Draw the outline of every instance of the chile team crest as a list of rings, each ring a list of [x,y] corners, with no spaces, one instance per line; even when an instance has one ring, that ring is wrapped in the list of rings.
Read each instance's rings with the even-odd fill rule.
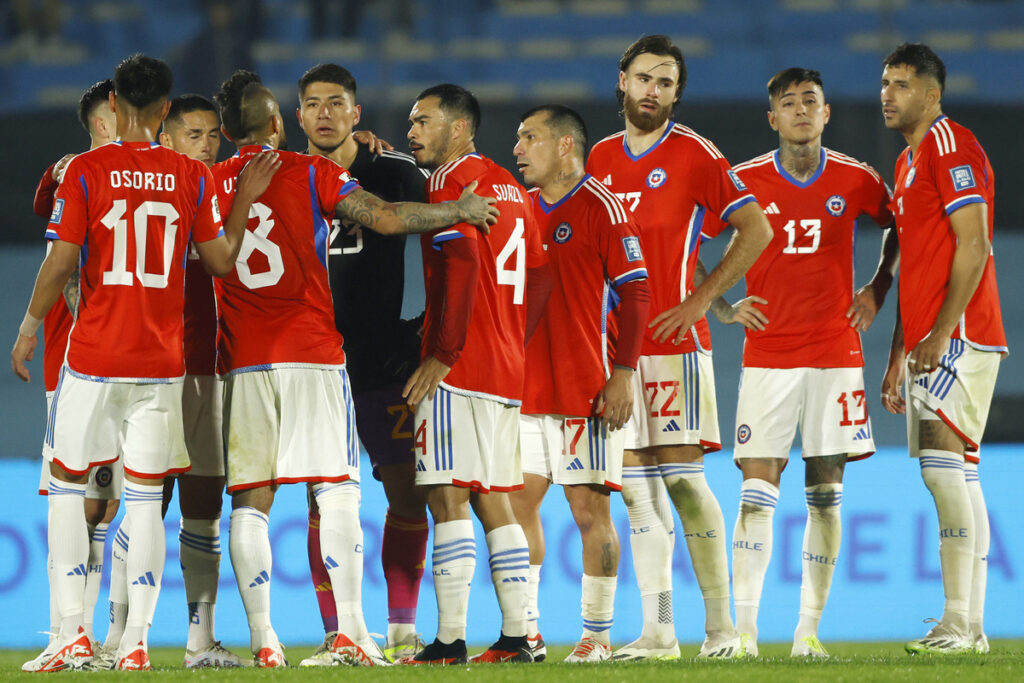
[[[559,244],[564,244],[572,237],[572,230],[570,224],[566,222],[561,222],[555,229],[553,233],[553,240]]]
[[[667,180],[667,174],[664,169],[659,167],[652,170],[648,175],[646,179],[646,183],[650,188],[655,189],[661,186]]]
[[[749,426],[745,424],[741,424],[737,430],[737,441],[741,444],[746,444],[749,440],[751,436],[751,430]]]
[[[916,174],[916,167],[912,166],[909,170],[906,177],[905,184],[905,188],[909,188],[914,181]]]
[[[826,200],[826,209],[828,213],[835,217],[839,217],[842,216],[846,208],[846,200],[840,195],[833,195]]]

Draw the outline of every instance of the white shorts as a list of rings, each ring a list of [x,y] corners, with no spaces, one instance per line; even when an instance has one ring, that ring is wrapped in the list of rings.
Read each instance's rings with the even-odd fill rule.
[[[736,418],[736,438],[733,458],[772,458],[787,459],[798,425],[800,430],[803,458],[848,454],[848,461],[869,457],[875,450],[864,387],[863,368],[795,368],[785,369],[752,367],[742,369]]]
[[[182,386],[180,382],[147,384],[93,381],[77,376],[64,365],[52,401],[43,451],[45,460],[55,462],[71,474],[82,475],[92,467],[112,463],[121,453],[125,474],[145,479],[158,479],[189,470],[189,461],[184,442],[181,411]]]
[[[335,482],[359,479],[359,446],[353,405],[347,371],[343,368],[335,369],[282,367],[231,374],[224,378],[224,431],[227,454],[226,464],[227,490],[231,492],[271,485],[302,482]]]
[[[920,420],[941,419],[966,443],[965,460],[978,463],[978,451],[986,425],[1002,353],[976,350],[959,339],[951,339],[946,351],[939,361],[939,368],[928,373],[911,375],[908,368],[906,384],[908,439],[911,456],[916,458],[918,450],[918,424]]]
[[[187,374],[184,381],[182,399],[182,408],[185,442],[192,466],[189,474],[194,476],[223,477],[225,472],[223,438],[223,388],[219,379],[213,375],[195,375]]]
[[[632,450],[665,445],[700,445],[706,453],[721,449],[712,359],[711,353],[695,351],[689,353],[667,356],[639,356],[637,370],[633,373],[634,393],[634,405],[631,419],[626,422],[624,448]]]
[[[124,474],[122,461],[119,459],[112,463],[91,468],[87,484],[85,497],[89,499],[102,500],[120,500],[123,490]],[[48,495],[48,491],[50,479],[50,463],[44,458],[41,464],[41,472],[38,493],[42,495]],[[47,415],[49,415],[54,392],[46,392]]]
[[[609,431],[604,421],[593,417],[588,418],[557,415],[522,415],[520,422],[520,446],[523,472],[541,476],[559,485],[602,485],[617,491],[621,489],[624,430]]]
[[[523,487],[519,438],[520,408],[490,399],[458,394],[440,386],[432,398],[422,400],[415,409],[413,447],[416,460],[416,485],[451,485],[468,488],[478,492],[519,490]]]

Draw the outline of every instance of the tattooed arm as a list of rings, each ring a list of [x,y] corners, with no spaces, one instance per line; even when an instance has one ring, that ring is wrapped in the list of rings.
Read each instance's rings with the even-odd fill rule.
[[[486,233],[489,225],[495,223],[499,213],[494,204],[496,199],[477,195],[473,191],[477,185],[475,181],[467,186],[458,200],[433,204],[409,202],[387,202],[360,188],[347,195],[336,206],[337,214],[381,234],[419,233],[462,223],[472,224]]]

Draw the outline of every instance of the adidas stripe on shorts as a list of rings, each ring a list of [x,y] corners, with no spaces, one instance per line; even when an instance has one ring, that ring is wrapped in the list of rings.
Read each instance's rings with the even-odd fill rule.
[[[520,446],[523,472],[544,477],[556,484],[565,485],[593,484],[606,486],[614,490],[621,490],[623,446],[625,435],[623,430],[610,431],[602,420],[594,417],[587,418],[557,415],[522,415],[520,421]]]

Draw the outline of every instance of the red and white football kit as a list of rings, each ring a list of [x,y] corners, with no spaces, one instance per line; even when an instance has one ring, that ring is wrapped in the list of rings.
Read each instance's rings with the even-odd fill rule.
[[[189,238],[198,243],[216,238],[222,229],[214,196],[213,177],[204,165],[153,143],[115,142],[80,155],[70,162],[56,197],[47,236],[82,246],[81,293],[77,319],[70,334],[66,363],[54,395],[54,416],[46,438],[46,455],[74,474],[116,458],[93,461],[94,454],[116,453],[120,439],[127,473],[140,477],[159,478],[188,469],[181,424],[181,379],[185,371],[183,351],[183,316],[184,262]]]
[[[359,450],[341,336],[335,326],[327,269],[328,237],[336,205],[359,186],[347,171],[329,159],[279,150],[281,166],[267,189],[250,209],[247,231],[233,271],[215,282],[219,318],[217,371],[225,380],[225,429],[227,448],[228,491],[285,483],[358,480]],[[247,162],[267,147],[243,146],[235,156],[214,166],[219,200],[228,213],[234,199],[236,178]]]
[[[652,318],[678,304],[694,290],[693,277],[704,224],[709,215],[726,223],[734,210],[756,200],[731,169],[729,163],[713,143],[684,126],[670,122],[662,138],[642,154],[634,156],[628,148],[624,131],[603,139],[592,148],[586,170],[610,188],[636,217],[648,267]],[[720,448],[710,353],[711,345],[706,319],[701,319],[689,330],[681,344],[653,341],[653,328],[648,329],[635,380],[637,401],[633,418],[627,424],[626,448],[674,444],[701,444],[708,452]]]
[[[930,332],[948,292],[948,283],[957,240],[948,216],[971,203],[986,204],[988,237],[992,241],[994,221],[994,172],[984,151],[971,131],[941,115],[931,126],[913,155],[907,147],[896,162],[893,204],[901,252],[899,294],[905,348],[908,353]],[[936,370],[907,377],[908,429],[915,444],[917,422],[932,413],[947,423],[967,443],[967,459],[976,462],[998,370],[998,362],[1008,349],[1002,322],[993,258],[990,253],[981,279]]]
[[[420,402],[415,411],[414,450],[417,461],[417,485],[450,484],[482,491],[516,489],[522,486],[518,433],[524,379],[527,282],[527,270],[547,261],[540,243],[528,194],[505,169],[477,153],[467,154],[438,167],[428,181],[428,200],[432,203],[457,200],[465,186],[476,179],[478,195],[495,197],[501,215],[487,236],[466,223],[421,235],[426,291],[426,311],[423,336],[423,358],[433,357],[452,368],[434,395]]]
[[[521,430],[524,471],[546,477],[559,484],[596,484],[621,489],[623,430],[609,431],[604,421],[594,414],[593,403],[610,375],[612,363],[635,368],[647,319],[646,312],[632,325],[632,339],[624,339],[621,326],[614,360],[608,350],[607,318],[616,300],[631,284],[646,291],[647,270],[635,220],[610,190],[588,174],[561,200],[549,205],[535,188],[530,193],[541,239],[550,260],[554,285],[546,310],[527,348],[526,380]]]
[[[853,158],[822,147],[817,172],[804,182],[786,172],[777,150],[736,166],[734,170],[759,199],[773,230],[772,240],[746,274],[747,295],[761,297],[769,303],[757,305],[770,321],[765,330],[746,330],[737,420],[735,458],[787,458],[798,424],[801,432],[804,458],[849,453],[853,459],[869,456],[874,450],[863,379],[863,359],[860,337],[845,315],[853,297],[853,251],[856,218],[865,214],[882,228],[892,223],[889,192],[877,171]]]

